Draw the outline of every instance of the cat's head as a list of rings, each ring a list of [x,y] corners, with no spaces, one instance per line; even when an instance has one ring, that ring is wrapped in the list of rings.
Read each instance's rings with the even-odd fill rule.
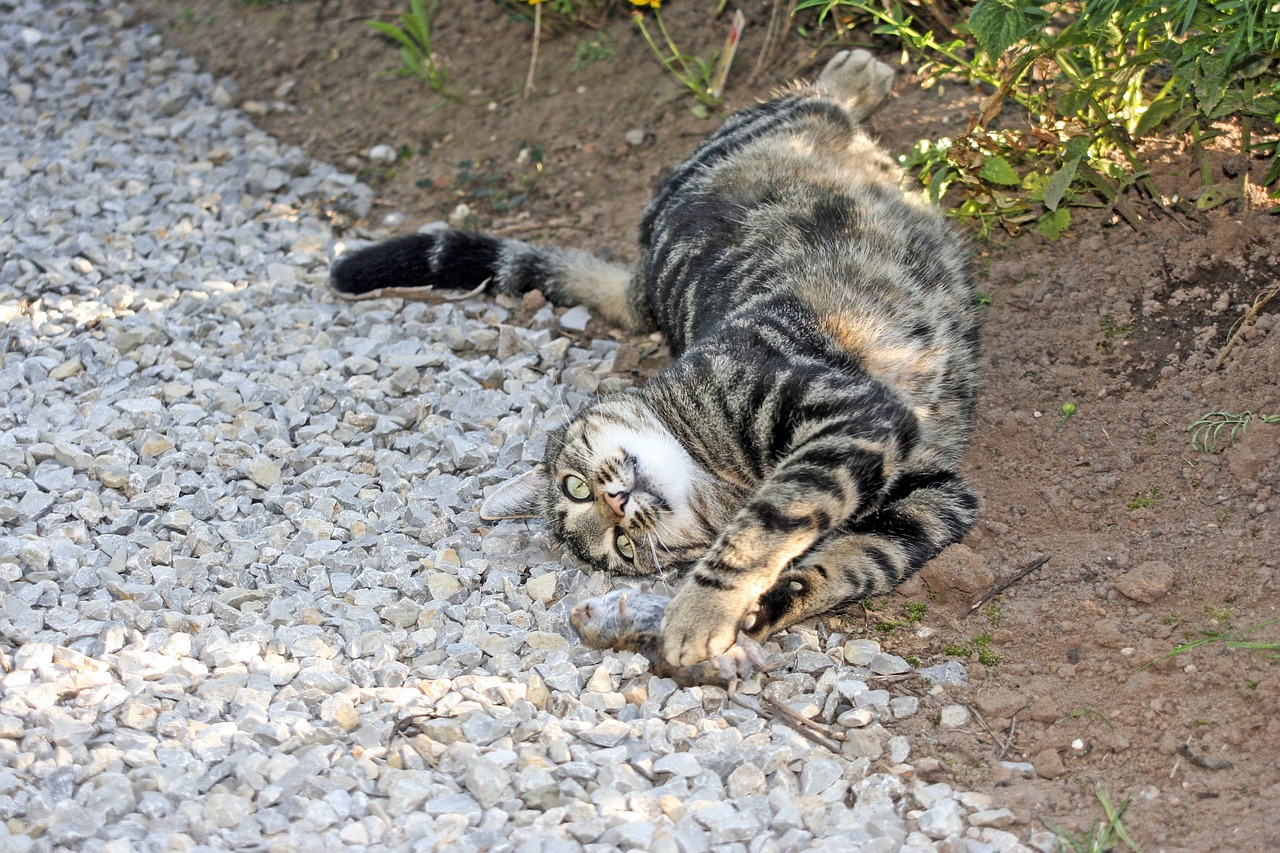
[[[488,520],[534,517],[544,519],[578,557],[598,568],[619,574],[644,575],[679,569],[696,560],[712,542],[722,514],[711,506],[711,479],[638,396],[626,393],[605,398],[584,409],[569,423],[549,436],[546,459],[532,470],[503,484],[482,503],[481,516]]]

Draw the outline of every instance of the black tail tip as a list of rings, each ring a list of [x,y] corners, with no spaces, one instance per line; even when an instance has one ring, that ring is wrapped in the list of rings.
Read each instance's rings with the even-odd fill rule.
[[[436,239],[432,235],[418,234],[394,239],[361,249],[337,259],[330,268],[329,289],[334,295],[344,300],[359,300],[391,295],[408,296],[412,292],[431,290],[429,267],[426,259]]]

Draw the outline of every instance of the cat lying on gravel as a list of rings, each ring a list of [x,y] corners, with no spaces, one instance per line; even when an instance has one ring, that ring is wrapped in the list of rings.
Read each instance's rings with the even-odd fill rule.
[[[644,386],[595,401],[550,437],[544,462],[489,494],[480,511],[487,518],[543,518],[579,557],[599,568],[626,575],[650,575],[677,567],[685,578],[662,619],[662,652],[669,665],[684,667],[719,657],[734,647],[740,629],[757,640],[813,615],[838,613],[905,580],[974,525],[978,500],[957,470],[973,424],[978,350],[978,317],[963,245],[933,210],[902,195],[895,163],[858,128],[858,122],[881,104],[891,87],[894,72],[862,50],[834,57],[815,83],[734,114],[665,180],[645,211],[640,230],[640,261],[634,270],[581,253],[474,233],[446,232],[397,238],[342,258],[332,270],[331,287],[343,299],[423,295],[445,288],[519,295],[538,288],[556,305],[584,304],[603,318],[635,333],[661,329],[676,360]]]

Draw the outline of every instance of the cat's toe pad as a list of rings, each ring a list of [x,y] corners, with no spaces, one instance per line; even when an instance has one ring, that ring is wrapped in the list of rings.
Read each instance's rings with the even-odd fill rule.
[[[816,87],[841,101],[858,120],[873,112],[887,97],[892,89],[895,73],[891,67],[877,59],[865,49],[839,51],[828,63],[816,82]]]

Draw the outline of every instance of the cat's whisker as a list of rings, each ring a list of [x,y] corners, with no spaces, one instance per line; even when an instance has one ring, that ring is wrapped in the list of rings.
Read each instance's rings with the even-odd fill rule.
[[[648,541],[655,565],[659,573],[663,573],[663,568],[660,560],[658,556],[657,549],[655,545],[655,538],[651,530],[646,535],[646,540]]]

